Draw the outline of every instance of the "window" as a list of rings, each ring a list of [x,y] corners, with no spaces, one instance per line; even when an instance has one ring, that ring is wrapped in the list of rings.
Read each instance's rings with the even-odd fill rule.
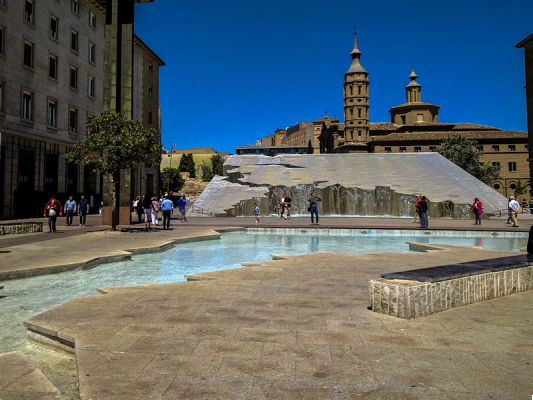
[[[150,85],[148,89],[149,99],[152,100],[153,98],[153,89],[151,85]]]
[[[353,109],[350,109],[350,114],[352,118],[354,114]]]
[[[385,152],[386,153],[391,153],[392,151],[391,147],[386,147],[384,148]]]
[[[350,96],[353,96],[353,87],[351,86],[349,86],[350,92]]]
[[[89,51],[88,49],[89,62],[94,63],[95,63],[96,59],[96,48],[94,43],[89,42]]]
[[[399,150],[400,153],[405,153],[406,151],[406,147],[400,147]]]
[[[96,16],[92,11],[89,14],[89,24],[92,28],[96,28],[97,21]]]
[[[49,77],[53,79],[57,80],[58,76],[58,59],[56,55],[50,54],[49,57]]]
[[[5,83],[4,81],[0,81],[0,113],[4,112],[3,111],[3,105],[4,91]]]
[[[501,171],[501,166],[500,162],[494,162],[493,161],[492,166],[495,167],[498,172]]]
[[[0,26],[0,54],[4,54],[4,29],[6,29],[2,26]],[[1,0],[0,1],[1,3]]]
[[[362,130],[358,130],[358,136],[361,137],[362,135]]]
[[[77,15],[79,15],[79,0],[71,0],[71,11]]]
[[[72,30],[71,31],[71,50],[77,53],[78,51],[78,34],[76,31]]]
[[[70,87],[74,89],[77,89],[78,87],[78,70],[75,66],[71,66],[70,69]]]
[[[492,145],[492,151],[499,151],[499,145]]]
[[[508,164],[508,168],[509,172],[517,172],[517,163],[515,162],[509,162]]]
[[[58,18],[54,16],[50,16],[50,37],[56,40],[58,40],[59,22]]]
[[[148,122],[149,124],[153,124],[153,115],[152,110],[149,110],[148,113]]]
[[[422,148],[418,146],[414,148],[414,151],[417,152],[421,152],[422,150]]]
[[[24,20],[30,24],[34,24],[34,1],[32,0],[27,0],[25,1],[24,14]]]
[[[73,107],[69,107],[69,132],[72,133],[77,133],[77,126],[78,112],[77,108]]]
[[[525,150],[528,150],[529,149],[529,145],[527,144],[525,144]]]
[[[58,110],[57,101],[55,100],[48,100],[48,112],[47,121],[48,127],[55,128],[57,128],[57,108]]]
[[[406,117],[407,116],[403,115],[401,117],[401,124],[404,125],[406,124]]]
[[[423,114],[417,114],[417,122],[422,122],[424,121],[423,116]]]
[[[478,145],[477,148],[478,151],[483,152],[483,145]]]
[[[431,152],[433,152],[437,151],[437,147],[435,146],[430,146],[430,148],[429,148]]]
[[[95,96],[95,79],[93,76],[89,75],[88,80],[88,96],[92,98],[96,97]]]
[[[22,99],[22,119],[28,121],[32,121],[33,115],[33,95],[34,94],[29,91],[24,90],[23,92]]]
[[[494,184],[493,188],[494,186],[494,190],[495,188],[496,190],[500,189],[501,185],[500,187],[500,184]]]
[[[28,67],[33,68],[34,63],[33,59],[34,53],[34,44],[28,41],[24,41],[23,58],[23,65]]]
[[[362,90],[361,86],[358,86],[358,95],[360,96],[362,92]]]
[[[358,118],[362,118],[362,110],[360,109],[358,109]]]
[[[508,145],[508,151],[516,151],[516,146],[514,145]]]
[[[152,75],[153,71],[153,65],[150,63],[148,66],[149,73],[151,73]]]

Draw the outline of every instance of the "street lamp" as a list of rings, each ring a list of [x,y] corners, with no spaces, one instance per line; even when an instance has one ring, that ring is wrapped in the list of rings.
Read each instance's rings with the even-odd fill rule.
[[[170,159],[168,172],[167,175],[167,195],[170,195],[170,185],[171,173],[172,167],[171,169],[172,157],[173,152],[176,148],[176,144],[172,142],[172,146],[170,151],[169,153],[167,149],[168,154],[167,154]]]

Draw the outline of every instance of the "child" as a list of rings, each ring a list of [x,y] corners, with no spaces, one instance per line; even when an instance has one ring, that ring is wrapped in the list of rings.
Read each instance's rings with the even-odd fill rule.
[[[278,219],[281,219],[282,215],[282,207],[281,202],[282,201],[278,200],[276,205],[275,210],[278,216]]]
[[[259,223],[259,208],[257,204],[258,203],[254,203],[254,204],[253,208],[256,221],[254,222]]]

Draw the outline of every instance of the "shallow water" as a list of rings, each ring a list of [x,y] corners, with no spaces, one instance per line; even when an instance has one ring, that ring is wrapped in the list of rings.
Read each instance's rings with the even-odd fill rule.
[[[100,287],[174,282],[186,281],[183,275],[239,267],[243,261],[262,261],[271,259],[270,254],[301,254],[324,251],[352,254],[361,254],[371,252],[408,252],[407,241],[481,247],[494,250],[513,251],[525,246],[527,242],[527,234],[507,234],[503,237],[494,237],[489,233],[463,233],[443,232],[427,235],[420,231],[401,232],[396,231],[334,230],[317,230],[301,231],[284,229],[280,230],[224,233],[219,240],[204,241],[180,245],[161,253],[135,256],[133,260],[102,265],[89,270],[79,270],[4,282],[5,289],[0,292],[0,352],[12,351],[25,343],[24,320],[78,297],[97,294],[96,289]]]

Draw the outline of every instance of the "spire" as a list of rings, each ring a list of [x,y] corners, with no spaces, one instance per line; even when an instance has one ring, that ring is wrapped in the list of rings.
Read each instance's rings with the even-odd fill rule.
[[[352,52],[350,54],[352,58],[352,62],[347,74],[352,73],[362,73],[369,74],[366,70],[362,65],[360,61],[360,57],[362,53],[359,49],[358,47],[357,38],[357,34],[355,24],[354,25],[354,44]]]
[[[409,76],[409,77],[411,81],[407,86],[407,87],[411,87],[415,86],[417,87],[421,87],[421,85],[415,80],[419,77],[418,76],[415,71],[415,67],[413,63],[412,68],[412,70]]]

